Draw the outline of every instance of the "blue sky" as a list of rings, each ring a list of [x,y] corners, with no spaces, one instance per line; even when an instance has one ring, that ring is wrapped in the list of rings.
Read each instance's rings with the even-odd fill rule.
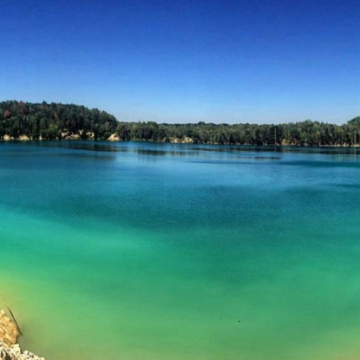
[[[195,122],[199,121],[230,122],[275,123],[308,119],[342,123],[360,114],[360,2],[353,0],[304,0],[300,1],[286,0],[217,0],[169,1],[161,0],[0,0],[0,100],[14,99],[26,101],[40,101],[74,103],[102,109],[112,113],[120,120],[138,121]]]

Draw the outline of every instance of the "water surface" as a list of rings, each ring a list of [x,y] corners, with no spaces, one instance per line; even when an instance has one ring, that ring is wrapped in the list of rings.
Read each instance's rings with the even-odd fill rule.
[[[123,360],[175,360],[179,359],[208,360],[347,360],[360,358],[360,316],[360,157],[357,150],[323,149],[265,149],[261,148],[167,144],[84,142],[31,142],[27,143],[0,143],[0,305],[13,307],[25,334],[21,344],[51,360],[100,359]]]

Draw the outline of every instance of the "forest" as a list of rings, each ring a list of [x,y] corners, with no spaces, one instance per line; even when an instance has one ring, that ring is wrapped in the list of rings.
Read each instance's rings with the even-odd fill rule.
[[[31,140],[81,139],[104,140],[111,138],[112,140],[127,141],[175,142],[184,143],[273,146],[277,145],[310,146],[360,146],[360,117],[355,118],[341,125],[308,120],[300,122],[291,122],[279,124],[252,124],[248,123],[236,124],[218,124],[202,122],[195,123],[179,124],[148,122],[127,122],[119,121],[112,115],[97,109],[89,109],[83,106],[54,103],[32,103],[13,101],[0,102],[0,139],[18,139],[25,138]]]
[[[73,136],[75,140],[77,138],[85,139],[89,138],[100,139],[107,139],[111,134],[115,132],[117,125],[117,121],[115,117],[103,111],[96,109],[89,109],[83,106],[53,103],[49,104],[45,102],[41,103],[32,103],[13,101],[0,102],[0,138],[7,136],[16,140],[21,136],[25,136],[32,140],[44,139],[49,140],[60,139]]]

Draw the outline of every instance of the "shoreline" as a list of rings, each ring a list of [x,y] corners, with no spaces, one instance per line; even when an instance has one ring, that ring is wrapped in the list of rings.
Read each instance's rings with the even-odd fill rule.
[[[11,310],[8,308],[7,314],[4,310],[0,310],[0,359],[5,360],[45,360],[45,359],[34,354],[21,348],[18,342],[18,340],[22,333],[18,324]]]
[[[45,141],[48,142],[71,142],[75,141],[84,142],[88,141],[93,142],[125,143],[138,142],[142,143],[163,144],[195,145],[206,145],[229,146],[240,147],[263,148],[270,149],[303,148],[325,148],[348,149],[355,149],[360,148],[360,144],[354,145],[310,145],[288,144],[273,144],[269,145],[245,144],[237,144],[212,143],[204,143],[191,141],[187,140],[175,139],[172,141],[161,141],[139,140],[122,140],[118,138],[114,139],[113,134],[110,138],[106,139],[96,139],[90,138],[84,139],[75,137],[73,138],[51,139],[31,139],[29,138],[25,139],[20,137],[18,138],[12,138],[8,139],[0,138],[0,142],[9,143],[26,143],[31,142],[40,143]]]

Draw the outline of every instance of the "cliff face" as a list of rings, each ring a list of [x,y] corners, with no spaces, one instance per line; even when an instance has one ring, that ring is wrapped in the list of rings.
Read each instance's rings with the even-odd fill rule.
[[[1,310],[0,315],[0,359],[5,360],[45,360],[27,351],[22,350],[17,342],[20,334],[19,328],[15,322],[11,320],[9,316],[7,316],[5,312]]]

